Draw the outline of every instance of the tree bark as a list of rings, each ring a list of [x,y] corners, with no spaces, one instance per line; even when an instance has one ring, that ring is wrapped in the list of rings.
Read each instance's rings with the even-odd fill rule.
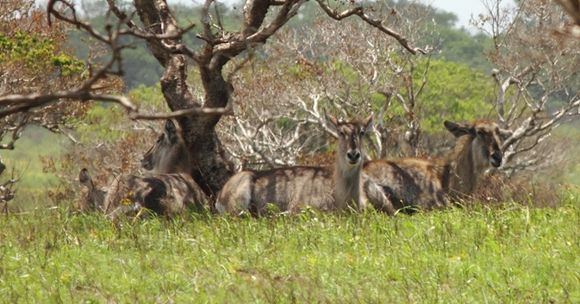
[[[195,161],[194,168],[191,174],[194,179],[209,196],[214,196],[233,173],[231,165],[227,159],[221,144],[214,129],[215,125],[219,122],[221,115],[189,115],[177,119],[184,133],[186,142],[192,157]],[[147,45],[154,55],[165,68],[165,72],[161,79],[161,89],[168,105],[173,111],[203,106],[191,94],[187,79],[187,73],[188,63],[184,55],[170,53],[159,45],[159,41],[151,41]],[[229,99],[230,93],[230,87],[223,77],[222,72],[222,66],[228,61],[225,57],[216,62],[217,57],[199,64],[202,82],[206,93],[204,107],[225,107]],[[136,0],[135,4],[142,22],[149,29],[156,33],[165,34],[160,32],[163,28],[168,28],[167,24],[172,25],[176,22],[168,12],[163,11],[167,9],[165,1],[157,1],[156,5],[152,5],[150,1]],[[180,43],[179,39],[174,39],[172,43]]]

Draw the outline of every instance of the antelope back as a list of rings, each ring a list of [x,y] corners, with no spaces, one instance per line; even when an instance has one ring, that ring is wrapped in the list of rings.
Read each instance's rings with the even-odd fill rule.
[[[207,199],[204,193],[194,181],[187,174],[155,174],[146,176],[124,175],[117,177],[110,186],[105,198],[106,212],[113,218],[119,215],[133,213],[143,208],[150,210],[159,215],[170,216],[183,212],[188,209],[194,209],[199,211],[204,208]]]
[[[280,211],[296,211],[306,207],[310,207],[323,210],[343,209],[349,201],[360,203],[360,177],[363,158],[362,139],[370,125],[372,121],[372,115],[362,121],[344,122],[339,120],[327,114],[327,119],[336,132],[338,139],[338,147],[336,151],[336,167],[311,167],[299,166],[275,169],[264,171],[242,171],[231,177],[220,192],[216,202],[216,210],[221,213],[227,213],[238,214],[245,211],[261,214],[265,209],[267,204],[274,203]]]
[[[376,183],[376,185],[365,186],[366,194],[373,205],[390,213],[394,210],[411,206],[426,209],[444,207],[448,202],[447,193],[454,196],[469,194],[474,190],[478,176],[490,166],[499,167],[502,161],[501,138],[510,132],[502,130],[494,122],[478,121],[468,124],[461,124],[445,121],[444,125],[457,139],[454,149],[444,158],[433,160],[414,158],[401,159],[394,161],[387,161],[383,160],[368,162],[364,169],[370,181]]]
[[[154,145],[145,153],[141,161],[141,164],[144,169],[157,173],[185,173],[190,174],[191,170],[191,158],[181,129],[175,120],[167,120],[165,124],[163,133],[158,138]]]
[[[402,209],[405,213],[413,212],[415,207],[423,209],[430,209],[443,207],[446,203],[444,192],[447,182],[443,176],[448,173],[448,166],[425,159],[417,158],[407,158],[392,161],[382,160],[371,161],[364,164],[365,177],[370,181],[369,184],[365,184],[365,193],[370,202],[375,208],[385,211],[391,215],[397,210]],[[376,191],[378,187],[381,191]]]

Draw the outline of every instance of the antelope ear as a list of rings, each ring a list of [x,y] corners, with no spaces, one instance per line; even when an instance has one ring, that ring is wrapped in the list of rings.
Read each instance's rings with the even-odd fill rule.
[[[90,181],[90,177],[87,169],[86,168],[82,168],[79,174],[79,182],[82,184],[86,184]]]
[[[475,134],[475,130],[471,127],[469,127],[456,123],[449,121],[445,120],[444,123],[445,128],[450,132],[456,137],[459,137],[465,135],[471,135]]]
[[[367,118],[365,118],[363,122],[365,131],[367,131],[372,127],[374,115],[372,112]]]
[[[505,140],[512,136],[514,132],[508,129],[499,128],[498,133],[499,131],[499,135],[501,139],[501,140]]]
[[[164,134],[170,143],[176,143],[178,139],[176,133],[177,135],[177,130],[174,121],[171,119],[167,119],[164,126]]]
[[[338,129],[338,121],[335,117],[330,114],[326,113],[326,110],[325,112],[325,116],[326,120],[330,122],[332,126],[336,129]]]

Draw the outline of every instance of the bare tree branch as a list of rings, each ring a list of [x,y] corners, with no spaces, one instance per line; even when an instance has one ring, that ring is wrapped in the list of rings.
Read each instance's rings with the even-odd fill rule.
[[[140,113],[136,112],[130,114],[131,119],[154,120],[163,120],[173,118],[183,117],[188,116],[197,116],[202,115],[211,116],[232,115],[234,114],[231,105],[223,108],[193,108],[178,110],[166,113]]]
[[[14,150],[16,141],[20,138],[23,130],[28,122],[28,118],[25,114],[15,125],[11,126],[4,126],[0,131],[0,139],[4,140],[4,135],[9,132],[11,133],[10,139],[8,142],[4,142],[0,144],[0,149]],[[0,175],[5,168],[5,167],[0,158]]]
[[[247,37],[257,32],[263,23],[269,8],[271,4],[271,0],[255,0],[253,1],[246,1],[243,9],[244,15],[244,21],[242,33],[242,37]],[[279,5],[283,5],[288,1],[281,1]]]
[[[575,82],[577,71],[573,66],[577,66],[580,54],[577,41],[564,39],[554,33],[554,29],[561,27],[562,13],[557,7],[535,1],[518,3],[518,9],[514,14],[500,9],[500,1],[493,1],[487,4],[489,16],[482,18],[482,24],[487,24],[492,31],[495,48],[489,57],[496,66],[492,73],[497,89],[495,104],[498,117],[503,126],[511,128],[514,132],[503,143],[505,170],[512,174],[517,171],[536,166],[537,150],[541,143],[552,134],[553,130],[568,119],[578,115],[580,104],[578,91],[570,95],[570,90],[575,90]]]
[[[384,25],[382,20],[373,18],[367,14],[365,12],[362,6],[358,6],[354,8],[340,12],[333,9],[326,3],[326,0],[317,0],[317,2],[327,15],[336,20],[339,21],[348,17],[355,15],[357,16],[370,25],[376,28],[382,32],[394,38],[406,49],[412,54],[416,54],[418,52],[422,54],[427,54],[429,51],[429,49],[424,49],[418,48],[411,46],[408,40],[400,34],[394,30]]]
[[[48,95],[42,94],[18,95],[9,95],[0,97],[0,107],[4,104],[14,105],[13,107],[0,109],[0,118],[12,114],[20,112],[49,103],[64,100],[97,101],[109,102],[119,104],[128,111],[130,119],[159,120],[196,115],[233,115],[231,104],[223,108],[193,108],[178,110],[166,113],[144,113],[140,112],[138,107],[125,96],[117,95],[99,94],[95,94],[81,90],[75,91],[59,92]],[[13,149],[9,142],[4,149]]]

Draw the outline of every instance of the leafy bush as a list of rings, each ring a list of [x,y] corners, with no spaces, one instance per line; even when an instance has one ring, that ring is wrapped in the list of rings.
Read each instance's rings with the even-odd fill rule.
[[[8,36],[4,34],[0,34],[0,64],[5,64],[8,62],[15,64],[22,63],[27,69],[44,70],[51,65],[57,68],[60,76],[66,77],[75,74],[79,74],[84,71],[85,67],[83,62],[74,57],[61,52],[56,51],[55,43],[52,38],[42,36],[37,34],[21,32],[20,31],[11,36]]]

